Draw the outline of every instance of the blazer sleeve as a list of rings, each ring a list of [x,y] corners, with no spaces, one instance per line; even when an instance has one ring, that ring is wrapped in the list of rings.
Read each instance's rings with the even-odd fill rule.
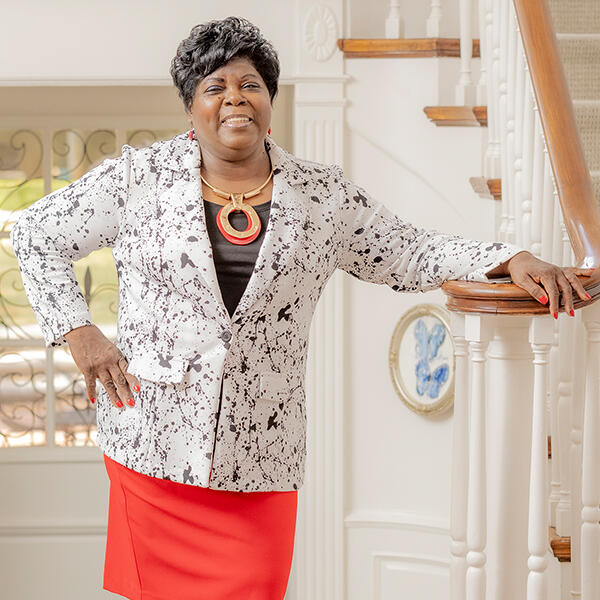
[[[403,220],[384,205],[373,198],[362,188],[345,177],[342,169],[338,166],[337,179],[340,186],[340,228],[341,236],[338,257],[338,267],[361,280],[378,284],[386,284],[396,291],[411,292],[423,292],[440,287],[447,280],[464,280],[489,283],[495,283],[494,278],[489,278],[484,274],[525,249],[509,243],[473,240],[454,235],[417,227]]]
[[[67,345],[64,334],[79,326],[93,324],[88,306],[74,274],[73,262],[86,256],[95,250],[112,245],[118,233],[120,220],[128,197],[132,147],[124,144],[121,156],[114,158],[108,158],[74,182],[39,199],[21,213],[10,231],[10,239],[21,273],[24,289],[44,336],[46,347]]]

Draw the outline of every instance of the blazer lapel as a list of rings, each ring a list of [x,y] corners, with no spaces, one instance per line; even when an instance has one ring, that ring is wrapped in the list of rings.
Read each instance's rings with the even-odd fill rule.
[[[190,140],[187,132],[173,138],[177,143],[161,158],[157,157],[158,164],[164,164],[172,170],[184,172],[185,176],[177,179],[162,198],[171,214],[165,220],[177,229],[173,235],[181,239],[181,255],[176,267],[181,269],[179,286],[184,286],[188,293],[201,293],[201,288],[207,289],[211,294],[223,319],[227,322],[234,321],[251,308],[290,262],[300,239],[301,227],[307,215],[306,208],[301,202],[302,196],[294,188],[310,178],[310,173],[291,155],[280,147],[268,135],[265,142],[274,172],[270,213],[263,240],[250,278],[233,315],[230,317],[223,300],[216,272],[211,245],[207,230],[200,175],[201,158],[197,140]],[[189,277],[190,267],[196,277]]]

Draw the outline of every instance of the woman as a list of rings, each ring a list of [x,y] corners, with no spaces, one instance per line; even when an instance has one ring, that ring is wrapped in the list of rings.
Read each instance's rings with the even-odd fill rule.
[[[588,298],[576,275],[590,272],[550,265],[514,245],[474,241],[411,226],[346,178],[339,167],[298,159],[275,144],[268,134],[273,100],[277,92],[279,65],[275,50],[248,21],[232,17],[196,26],[178,48],[170,70],[193,128],[189,132],[138,150],[125,145],[119,158],[108,159],[72,184],[39,200],[22,214],[10,234],[27,293],[49,346],[67,344],[85,379],[91,403],[96,401],[96,379],[102,383],[97,399],[98,445],[103,451],[111,485],[104,588],[135,600],[208,599],[280,600],[285,594],[292,558],[298,491],[303,482],[305,449],[304,373],[309,329],[314,308],[329,277],[338,267],[365,281],[388,285],[395,291],[423,291],[440,286],[447,278],[489,282],[488,276],[507,275],[557,315],[560,289],[565,309],[573,314],[572,286],[583,300]],[[93,323],[72,271],[72,262],[103,246],[112,246],[119,279],[118,341],[113,345]]]

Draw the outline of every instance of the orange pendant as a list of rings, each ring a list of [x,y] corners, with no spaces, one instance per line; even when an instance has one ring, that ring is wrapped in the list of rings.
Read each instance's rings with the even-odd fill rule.
[[[243,193],[238,194],[230,193],[230,202],[222,207],[217,214],[217,225],[222,234],[229,242],[239,245],[245,245],[250,243],[256,239],[260,233],[261,229],[261,222],[254,208],[250,205],[243,204]],[[229,214],[236,210],[240,210],[246,215],[248,224],[247,228],[242,231],[235,229],[231,224],[229,220]]]

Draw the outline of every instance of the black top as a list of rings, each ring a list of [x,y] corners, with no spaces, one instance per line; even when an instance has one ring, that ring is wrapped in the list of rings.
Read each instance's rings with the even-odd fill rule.
[[[258,253],[263,241],[269,218],[271,204],[270,200],[254,207],[261,222],[261,229],[257,238],[248,244],[237,245],[230,242],[223,236],[217,225],[217,215],[222,206],[214,202],[203,200],[206,218],[207,228],[213,252],[213,256],[216,272],[224,303],[231,317],[243,294],[254,268]],[[248,227],[248,222],[245,214],[240,211],[235,211],[229,214],[229,221],[236,230],[243,231]]]

